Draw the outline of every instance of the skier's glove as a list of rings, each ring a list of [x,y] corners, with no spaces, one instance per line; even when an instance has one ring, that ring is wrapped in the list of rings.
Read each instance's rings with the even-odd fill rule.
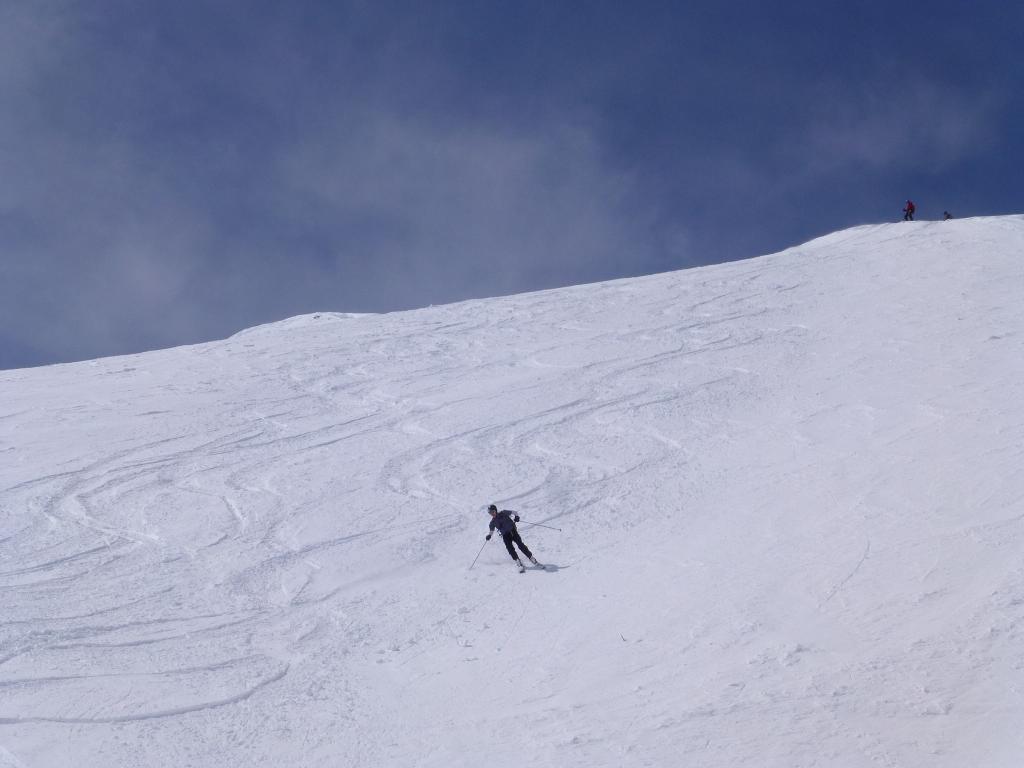
[[[491,539],[491,535],[490,533],[485,536],[486,541]]]
[[[520,520],[519,516],[517,515],[514,516],[514,521],[517,522],[521,521]]]

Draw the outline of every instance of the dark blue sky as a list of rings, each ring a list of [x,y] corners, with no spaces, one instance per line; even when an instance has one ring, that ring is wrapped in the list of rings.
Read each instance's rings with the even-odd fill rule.
[[[379,312],[674,269],[767,253],[852,224],[898,219],[904,198],[914,197],[921,218],[1021,212],[1024,120],[1024,10],[1010,3],[514,2],[197,2],[0,0],[0,369],[82,359],[225,337],[244,327],[313,311]]]

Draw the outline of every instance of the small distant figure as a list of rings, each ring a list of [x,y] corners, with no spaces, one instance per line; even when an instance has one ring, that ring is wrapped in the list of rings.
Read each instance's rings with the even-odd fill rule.
[[[486,540],[490,540],[494,530],[497,529],[501,535],[507,550],[521,572],[525,572],[525,567],[517,555],[513,543],[517,546],[526,557],[535,565],[539,565],[537,560],[522,540],[515,524],[520,518],[514,511],[506,510],[499,511],[496,505],[492,504],[487,508],[492,518],[489,525],[489,533],[485,536]]]
[[[906,221],[913,221],[916,208],[913,202],[909,198],[906,202],[905,208],[903,210],[904,215],[903,220]]]
[[[953,219],[953,218],[952,214],[948,211],[944,211],[943,218],[943,220],[949,220]]]

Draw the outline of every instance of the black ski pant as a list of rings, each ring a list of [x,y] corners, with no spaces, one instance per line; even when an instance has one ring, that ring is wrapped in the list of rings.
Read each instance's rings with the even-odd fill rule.
[[[512,544],[515,543],[524,555],[525,554],[528,558],[532,558],[532,554],[528,547],[523,542],[518,531],[512,533],[502,534],[503,541],[512,559],[517,560],[519,559]]]

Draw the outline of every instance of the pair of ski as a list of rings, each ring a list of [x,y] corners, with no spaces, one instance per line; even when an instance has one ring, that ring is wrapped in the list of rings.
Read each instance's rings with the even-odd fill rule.
[[[526,567],[521,560],[515,560],[516,564],[518,565],[519,573],[525,573]],[[546,569],[545,565],[540,563],[539,563],[535,558],[531,560],[532,563],[537,569],[544,570]]]

